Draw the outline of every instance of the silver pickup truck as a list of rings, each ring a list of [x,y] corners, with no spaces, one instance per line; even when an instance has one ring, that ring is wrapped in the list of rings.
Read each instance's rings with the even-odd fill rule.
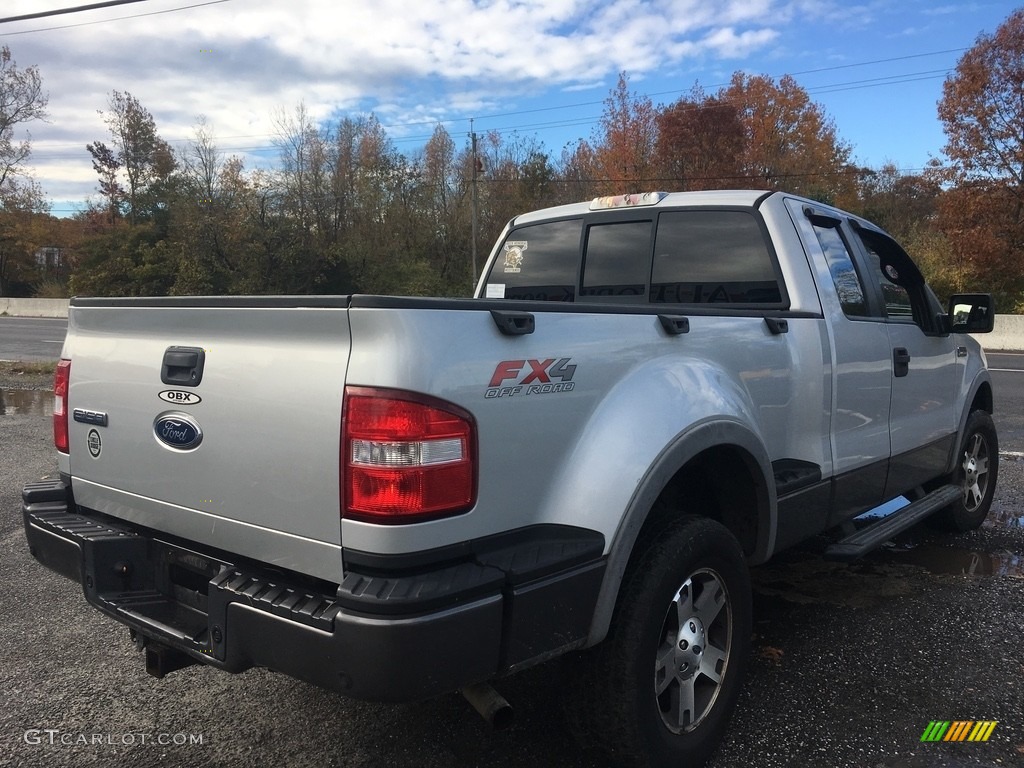
[[[410,701],[461,689],[491,715],[505,711],[488,682],[564,654],[572,721],[584,737],[622,763],[654,766],[706,760],[720,740],[742,684],[752,628],[748,567],[823,531],[836,530],[828,556],[853,560],[924,517],[959,531],[980,526],[993,497],[998,457],[991,384],[981,347],[966,334],[991,331],[995,312],[987,294],[957,294],[943,309],[904,250],[876,226],[844,211],[782,193],[724,191],[620,196],[529,213],[511,220],[490,256],[472,300],[359,296],[74,299],[55,387],[54,432],[61,480],[28,484],[23,495],[24,528],[34,557],[81,584],[88,602],[127,627],[156,677],[195,662],[235,673],[261,665],[362,700]],[[911,503],[871,526],[853,526],[852,518],[900,496]]]

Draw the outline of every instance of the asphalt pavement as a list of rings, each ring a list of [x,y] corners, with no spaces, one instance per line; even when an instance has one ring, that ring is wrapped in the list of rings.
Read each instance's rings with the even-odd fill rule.
[[[562,717],[561,664],[552,662],[496,684],[517,711],[514,727],[493,734],[462,698],[455,694],[416,704],[395,706],[361,703],[261,669],[235,676],[195,666],[158,680],[148,676],[124,628],[86,605],[80,587],[38,565],[28,554],[21,528],[19,498],[22,483],[55,473],[46,393],[7,392],[0,414],[0,684],[6,700],[0,711],[0,766],[314,766],[442,768],[548,766],[580,768],[605,764],[571,740]],[[991,525],[967,535],[949,536],[921,528],[908,532],[893,546],[851,567],[822,560],[819,540],[754,571],[756,636],[746,687],[725,740],[710,766],[757,768],[841,766],[878,768],[1024,765],[1024,475],[1024,462],[1007,460],[1001,469]],[[988,742],[922,743],[923,731],[935,720],[996,721]]]
[[[37,361],[58,360],[68,324],[67,318],[33,318],[0,316],[0,360]]]

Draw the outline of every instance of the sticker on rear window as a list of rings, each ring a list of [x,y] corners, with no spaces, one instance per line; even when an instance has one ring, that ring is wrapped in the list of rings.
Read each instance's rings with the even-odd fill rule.
[[[487,283],[485,291],[485,297],[491,299],[501,299],[505,298],[505,284],[497,284]]]
[[[504,244],[505,255],[504,270],[505,273],[520,273],[522,264],[524,259],[524,253],[528,247],[528,241],[509,241]]]

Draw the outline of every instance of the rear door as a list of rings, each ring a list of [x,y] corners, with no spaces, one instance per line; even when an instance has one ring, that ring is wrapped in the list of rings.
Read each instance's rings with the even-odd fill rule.
[[[959,376],[953,337],[942,330],[936,317],[943,312],[910,257],[895,241],[880,232],[855,225],[851,228],[853,242],[859,246],[864,270],[882,306],[892,358],[892,396],[889,420],[890,426],[891,464],[885,496],[891,497],[909,490],[941,473],[946,464],[955,439],[956,425],[955,400]]]
[[[875,302],[855,253],[850,232],[833,213],[805,208],[800,201],[791,200],[787,203],[808,250],[826,317],[832,352],[832,385],[831,434],[836,484],[831,524],[839,522],[882,502],[888,473],[890,453],[889,419],[892,391],[892,363],[887,325],[875,310]]]

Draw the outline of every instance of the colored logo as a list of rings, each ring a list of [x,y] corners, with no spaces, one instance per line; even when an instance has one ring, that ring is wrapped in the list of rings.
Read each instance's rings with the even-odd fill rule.
[[[520,273],[524,257],[524,253],[528,247],[528,241],[509,241],[504,244],[505,255],[504,270],[505,273]]]
[[[973,742],[988,741],[998,721],[931,721],[920,738],[921,742],[961,742],[968,741]]]
[[[186,414],[176,413],[169,413],[158,416],[154,422],[154,433],[159,440],[172,448],[183,451],[193,449],[201,443],[203,436],[202,430],[196,422]]]
[[[509,360],[498,363],[489,382],[485,395],[488,399],[506,397],[564,392],[571,392],[575,386],[573,379],[577,366],[571,363],[571,358],[550,358],[542,360]]]

